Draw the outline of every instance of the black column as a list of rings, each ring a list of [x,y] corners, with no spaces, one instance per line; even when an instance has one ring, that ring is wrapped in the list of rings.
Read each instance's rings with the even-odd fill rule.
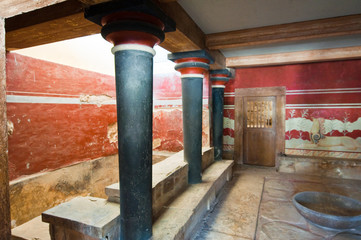
[[[225,85],[229,79],[230,75],[231,75],[230,71],[226,69],[220,70],[214,70],[210,71],[210,79],[212,82],[212,104],[213,136],[214,155],[215,161],[222,160],[223,148],[223,121],[224,99],[224,91]]]
[[[223,136],[223,119],[224,97],[224,88],[212,88],[212,104],[213,112],[212,110],[213,118],[213,135],[214,155],[215,161],[222,160]]]
[[[211,57],[204,49],[199,51],[183,52],[170,54],[168,58],[178,64],[174,68],[181,73],[182,85],[183,130],[184,154],[184,158],[188,163],[188,183],[193,184],[202,182],[202,117],[203,99],[202,95],[203,91],[203,82],[204,74],[209,68],[208,64],[213,62]]]
[[[120,240],[143,240],[152,238],[152,135],[153,71],[153,56],[155,52],[152,47],[164,40],[164,31],[175,31],[174,22],[166,16],[154,5],[149,1],[123,0],[125,1],[114,1],[96,5],[86,9],[85,17],[102,26],[101,35],[108,41],[114,44],[112,51],[115,56],[116,92],[118,133],[119,167],[120,209]]]
[[[153,68],[153,54],[137,50],[124,50],[115,52],[116,85],[118,126],[119,166],[120,203],[121,207],[121,226],[123,239],[149,239],[152,235],[152,112]]]

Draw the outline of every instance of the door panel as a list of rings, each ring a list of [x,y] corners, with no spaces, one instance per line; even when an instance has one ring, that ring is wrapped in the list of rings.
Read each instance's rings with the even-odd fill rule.
[[[276,98],[274,97],[244,97],[244,119],[243,117],[244,122],[243,141],[244,145],[243,154],[244,163],[249,164],[265,166],[275,166],[276,140],[275,104]]]

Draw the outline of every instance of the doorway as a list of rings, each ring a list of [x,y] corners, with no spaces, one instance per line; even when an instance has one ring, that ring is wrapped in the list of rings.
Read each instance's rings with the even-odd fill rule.
[[[258,88],[236,89],[235,94],[235,149],[234,155],[237,163],[242,164],[240,163],[255,165],[273,167],[278,167],[277,160],[277,154],[284,152],[284,142],[285,134],[284,130],[285,114],[285,99],[286,87],[269,87],[267,88]]]

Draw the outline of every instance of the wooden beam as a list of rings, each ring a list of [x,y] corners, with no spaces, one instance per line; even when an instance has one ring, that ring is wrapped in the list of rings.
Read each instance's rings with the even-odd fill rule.
[[[80,0],[82,3],[76,0],[69,0],[69,1],[51,6],[7,19],[6,24],[7,28],[6,41],[6,46],[8,50],[12,50],[30,47],[54,42],[64,40],[95,34],[100,32],[100,27],[89,21],[83,18],[82,4],[89,4],[103,2],[109,0]],[[160,0],[158,4],[166,14],[174,19],[177,25],[177,31],[166,34],[166,40],[160,45],[171,52],[189,51],[194,50],[205,49],[205,35],[202,31],[179,4],[175,1],[166,1]],[[211,54],[216,60],[215,64],[211,65],[211,68],[225,68],[225,59],[222,53],[218,51],[211,51]]]
[[[23,28],[8,32],[6,35],[6,44],[7,50],[12,50],[30,47],[74,38],[95,34],[100,32],[100,26],[97,25],[85,19],[84,18],[83,13],[78,13],[76,14],[46,22]]]
[[[21,0],[1,0],[0,3],[0,17],[7,18],[15,16],[24,13],[28,12],[45,7],[66,1],[67,0],[44,0],[38,1],[31,0],[27,1]]]
[[[231,67],[238,68],[266,66],[278,65],[293,64],[305,63],[327,61],[346,60],[351,59],[361,59],[361,46],[354,47],[350,47],[318,50],[313,50],[294,52],[272,54],[262,55],[249,56],[237,57],[231,57],[226,59],[226,63],[227,67]]]
[[[49,6],[36,10],[5,19],[5,24],[6,32],[10,32],[19,29],[31,26],[45,22],[54,20],[60,18],[83,12],[83,4],[77,0],[69,0],[67,1]]]
[[[321,38],[357,34],[361,33],[361,14],[353,15],[309,21],[262,27],[235,31],[211,34],[206,35],[206,44],[209,49],[223,49],[227,48],[251,46],[286,42]]]
[[[166,33],[166,38],[164,42],[159,46],[161,46],[171,52],[177,52],[197,50],[203,49],[207,49],[205,43],[205,35],[203,32],[193,20],[180,5],[177,1],[158,0],[158,4],[162,10],[176,22],[176,32]],[[214,51],[210,51],[211,56],[215,59],[215,63],[211,65],[211,69],[216,69],[225,68],[225,57],[220,51],[216,50]]]
[[[176,22],[177,31],[182,33],[186,38],[188,38],[187,42],[192,43],[190,44],[179,43],[184,47],[180,51],[189,51],[199,49],[205,49],[205,35],[203,32],[193,20],[180,5],[179,3],[175,2],[170,2],[166,3],[160,3],[159,5],[162,10]],[[169,39],[173,42],[172,47],[174,46],[175,48],[180,49],[176,44],[180,41],[176,39]],[[179,34],[175,34],[177,38]],[[170,50],[168,51],[175,52]],[[173,36],[168,36],[171,37]]]
[[[4,19],[0,17],[0,233],[1,239],[7,240],[11,239],[10,209],[9,190],[8,165],[8,143],[7,126],[6,103],[6,78],[5,67],[6,63],[5,42],[5,36]]]

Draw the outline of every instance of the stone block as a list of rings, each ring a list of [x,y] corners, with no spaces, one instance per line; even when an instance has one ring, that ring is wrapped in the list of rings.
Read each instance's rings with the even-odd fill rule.
[[[212,207],[216,201],[216,197],[219,193],[219,192],[226,182],[233,165],[233,160],[229,160],[225,161],[218,161],[209,166],[203,173],[203,179],[202,183],[189,185],[187,189],[169,204],[164,206],[164,211],[162,214],[153,225],[153,240],[182,239],[189,239],[193,235],[194,231],[202,221],[201,221],[204,216]]]
[[[93,197],[77,197],[68,202],[59,205],[42,213],[42,221],[50,224],[50,231],[52,239],[56,240],[77,239],[85,239],[89,240],[106,238],[109,239],[119,239],[119,219],[120,211],[119,204],[108,202],[107,200]]]
[[[203,147],[202,150],[202,171],[203,171],[208,167],[214,162],[214,148],[212,147]]]
[[[184,161],[183,156],[183,150],[177,153],[156,164],[153,165],[152,193],[153,205],[153,218],[156,219],[162,211],[163,206],[173,199],[183,191],[188,185],[188,164]],[[108,201],[118,203],[120,203],[119,183],[115,183],[105,188],[105,192],[108,197]],[[214,161],[214,149],[209,147],[204,147],[202,150],[202,166],[203,170],[209,167]],[[229,180],[230,173],[228,169],[227,179]],[[221,188],[218,185],[217,189]]]

